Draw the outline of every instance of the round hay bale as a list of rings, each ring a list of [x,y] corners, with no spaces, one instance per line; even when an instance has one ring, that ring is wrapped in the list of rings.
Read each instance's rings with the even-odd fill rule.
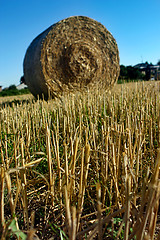
[[[50,92],[51,96],[56,96],[64,91],[79,90],[84,90],[84,88],[92,88],[98,85],[104,89],[106,89],[117,81],[120,69],[119,64],[119,54],[117,45],[115,40],[109,31],[100,23],[90,18],[82,16],[73,16],[58,22],[50,27],[35,38],[30,45],[26,52],[24,60],[24,79],[30,90],[35,96],[39,95],[48,98]]]

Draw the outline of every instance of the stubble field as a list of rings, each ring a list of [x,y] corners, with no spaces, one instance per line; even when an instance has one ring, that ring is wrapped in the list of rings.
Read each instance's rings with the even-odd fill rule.
[[[41,100],[36,100],[30,95],[18,97],[0,98],[0,213],[0,231],[1,239],[127,239],[159,239],[159,201],[160,187],[159,176],[160,154],[159,148],[160,144],[160,82],[142,82],[117,85],[112,89],[105,92],[96,90],[92,92],[76,93],[62,96],[61,99],[49,100],[48,102]]]

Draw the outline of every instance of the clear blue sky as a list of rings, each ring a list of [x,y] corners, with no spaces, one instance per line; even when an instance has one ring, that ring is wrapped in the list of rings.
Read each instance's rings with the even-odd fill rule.
[[[129,65],[134,65],[138,63],[147,61],[156,64],[160,57],[160,0],[97,0],[47,0],[0,0],[0,85],[6,87],[12,84],[18,85],[20,78],[23,74],[23,60],[27,48],[33,39],[44,30],[58,21],[71,16],[78,15],[82,15],[90,17],[100,22],[112,33],[118,44],[120,56],[120,64]]]

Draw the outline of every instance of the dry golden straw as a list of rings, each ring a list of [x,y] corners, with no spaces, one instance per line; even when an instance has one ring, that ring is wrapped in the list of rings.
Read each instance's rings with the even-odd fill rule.
[[[63,92],[74,90],[83,90],[85,87],[92,88],[98,85],[100,88],[107,89],[117,81],[119,74],[119,54],[116,42],[111,33],[100,23],[90,18],[82,16],[75,16],[63,20],[51,26],[34,39],[27,50],[24,60],[24,79],[30,90],[35,96],[39,95],[48,98],[49,95],[56,96]]]

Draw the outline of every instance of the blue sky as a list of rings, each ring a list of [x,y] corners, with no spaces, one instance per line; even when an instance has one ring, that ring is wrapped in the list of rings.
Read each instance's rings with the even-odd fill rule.
[[[27,48],[33,39],[44,30],[58,21],[70,16],[81,15],[90,17],[100,22],[112,33],[118,44],[120,57],[120,64],[129,65],[134,65],[138,63],[147,61],[156,64],[160,57],[160,0],[97,0],[55,0],[0,0],[0,81],[0,85],[6,87],[12,84],[18,85],[21,77],[23,74],[23,60]]]

